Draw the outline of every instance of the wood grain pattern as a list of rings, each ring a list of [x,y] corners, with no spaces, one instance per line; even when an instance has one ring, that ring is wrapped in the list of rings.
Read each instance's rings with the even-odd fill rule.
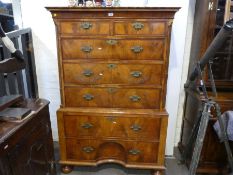
[[[89,87],[82,88],[84,87],[76,88],[78,87],[65,87],[65,98],[66,106],[69,107],[104,107],[127,108],[135,108],[142,109],[144,108],[159,109],[160,95],[161,90],[159,89],[146,88],[142,89],[136,88],[126,88],[109,87],[107,88],[103,87],[104,88],[97,87],[93,88]],[[115,100],[118,99],[120,100]]]
[[[103,163],[113,162],[132,168],[155,169],[157,174],[165,169],[164,162],[164,158],[166,134],[168,114],[165,109],[166,84],[167,78],[168,60],[170,43],[171,23],[175,13],[179,8],[63,8],[49,7],[56,25],[58,46],[60,83],[61,87],[62,105],[58,112],[58,117],[59,137],[61,158],[60,162],[63,166],[63,172],[70,173],[72,165],[81,165],[96,166]]]
[[[148,35],[151,37],[153,37],[153,35],[164,36],[166,31],[166,22],[157,20],[159,21],[142,20],[126,21],[122,20],[121,22],[120,20],[114,22],[114,33],[112,34],[119,35],[138,35],[136,36],[144,35]],[[138,29],[137,26],[136,26],[138,23]]]
[[[73,84],[79,85],[84,84],[88,85],[93,84],[111,84],[134,85],[154,85],[161,86],[162,77],[161,77],[163,65],[161,64],[157,64],[149,63],[145,64],[119,63],[109,63],[91,62],[93,63],[85,62],[70,62],[63,64],[64,72],[64,81],[66,85]],[[111,64],[115,66],[114,68],[109,67]]]
[[[64,137],[68,137],[68,138],[72,137],[77,138],[84,137],[105,138],[103,137],[114,138],[118,138],[142,140],[150,140],[159,141],[160,138],[159,133],[161,126],[161,120],[160,116],[152,117],[148,118],[148,116],[136,116],[126,115],[122,116],[108,115],[99,115],[95,116],[93,115],[89,116],[75,115],[64,115],[63,117],[64,123],[65,133]],[[104,130],[101,128],[105,128]]]
[[[140,40],[138,39],[124,40],[113,37],[115,38],[103,39],[79,39],[63,38],[61,43],[62,47],[62,54],[63,59],[105,59],[109,60],[110,59],[135,60],[141,60],[139,59],[148,60],[164,60],[164,44],[165,44],[163,39],[154,39]],[[114,41],[114,44],[109,44],[108,41]],[[141,48],[141,50],[137,50],[137,48]]]
[[[70,139],[66,138],[66,143],[69,148],[67,151],[67,156],[68,160],[77,161],[90,161],[94,162],[94,161],[107,159],[114,160],[120,160],[124,162],[133,163],[143,164],[152,163],[156,163],[157,159],[157,157],[158,143],[152,143],[136,141],[130,142],[132,141],[105,140],[87,139],[89,140],[83,139]],[[155,156],[151,156],[151,154],[155,155]]]
[[[110,24],[112,24],[108,21],[105,22],[104,20],[94,21],[90,19],[91,20],[84,20],[76,21],[78,20],[72,21],[65,21],[60,23],[60,30],[61,34],[65,34],[86,35],[86,36],[93,35],[109,35],[110,33]]]

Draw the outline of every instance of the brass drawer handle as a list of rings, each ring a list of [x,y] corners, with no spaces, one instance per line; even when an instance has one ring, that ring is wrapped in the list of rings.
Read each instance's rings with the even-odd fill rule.
[[[131,128],[133,131],[137,131],[136,132],[141,130],[142,129],[140,125],[135,124],[131,126]]]
[[[94,126],[90,123],[84,123],[83,125],[82,123],[82,128],[87,129],[89,129],[93,127]]]
[[[133,149],[129,150],[129,153],[132,155],[137,155],[141,153],[141,151],[136,149]]]
[[[82,49],[81,50],[84,52],[90,53],[93,49],[91,46],[84,46],[80,48]]]
[[[81,28],[87,30],[91,28],[92,26],[93,25],[89,22],[84,22],[81,24]]]
[[[117,65],[115,64],[108,64],[108,68],[111,69],[113,69],[117,67]]]
[[[138,71],[134,71],[130,73],[133,77],[137,78],[141,77],[142,73],[143,72]]]
[[[83,97],[86,101],[90,101],[94,99],[94,96],[90,94],[87,94],[83,95]]]
[[[132,95],[134,96],[130,96],[130,100],[133,102],[137,102],[141,100],[141,97],[136,95]]]
[[[83,75],[87,77],[89,77],[93,75],[93,72],[90,70],[84,70]]]
[[[133,28],[136,30],[142,30],[144,26],[145,25],[139,22],[136,22],[132,24]]]
[[[107,44],[111,45],[115,45],[119,42],[116,40],[111,39],[106,41],[107,43]]]
[[[83,147],[83,149],[82,150],[87,153],[90,153],[94,151],[94,148],[90,146],[86,146],[88,147]]]
[[[130,49],[135,53],[139,53],[143,51],[143,47],[139,46],[134,46]]]

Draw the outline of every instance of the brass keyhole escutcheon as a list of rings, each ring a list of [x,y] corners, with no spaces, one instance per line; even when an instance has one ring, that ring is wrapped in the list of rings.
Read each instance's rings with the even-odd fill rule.
[[[111,69],[113,69],[117,67],[117,65],[115,64],[108,64],[108,68]]]
[[[112,45],[112,46],[117,44],[119,42],[117,40],[111,39],[106,41],[108,43],[106,44]]]

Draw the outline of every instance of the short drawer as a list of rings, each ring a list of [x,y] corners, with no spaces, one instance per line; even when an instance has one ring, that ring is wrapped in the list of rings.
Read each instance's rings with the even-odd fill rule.
[[[117,88],[113,87],[105,88],[87,88],[69,87],[65,87],[64,92],[65,90],[65,106],[68,107],[104,107],[127,108],[136,108],[141,109],[145,108],[154,109],[159,109],[160,105],[161,95],[161,90],[160,88],[156,89],[144,89],[122,88]]]
[[[163,21],[159,21],[141,20],[138,20],[134,21],[115,21],[114,24],[114,34],[117,35],[151,35],[161,35],[161,36],[165,35],[166,31],[166,23]]]
[[[89,116],[81,115],[77,115],[63,114],[64,128],[64,133],[67,138],[73,137],[76,138],[86,137],[109,138],[133,139],[138,140],[148,140],[159,141],[160,136],[161,120],[161,116],[149,117],[141,115],[137,116],[131,115],[97,115],[99,116],[93,115]]]
[[[107,60],[111,59],[130,60],[164,60],[165,40],[163,39],[146,39],[142,40],[136,39],[131,39],[125,40],[113,38],[111,39],[79,39],[63,38],[61,42],[62,51],[62,55],[63,59],[102,59]]]
[[[64,76],[64,80],[65,84],[107,84],[142,85],[155,85],[162,86],[162,74],[163,64],[157,64],[153,63],[147,64],[142,64],[136,63],[138,64],[116,63],[108,63],[110,64],[102,63],[95,62],[93,63],[63,63]]]
[[[129,141],[111,140],[113,141],[108,140],[86,139],[65,139],[66,147],[66,156],[67,160],[74,161],[90,161],[95,162],[103,160],[118,160],[122,161],[126,163],[141,163],[150,164],[148,163],[156,164],[158,160],[158,154],[159,142],[141,142]]]
[[[97,35],[95,34],[102,35],[109,35],[110,31],[110,23],[107,21],[62,21],[60,24],[60,33],[64,34],[81,35],[88,35],[86,36],[93,35]]]

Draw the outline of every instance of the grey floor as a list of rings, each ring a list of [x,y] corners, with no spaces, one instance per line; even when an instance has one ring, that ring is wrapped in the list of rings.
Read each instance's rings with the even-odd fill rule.
[[[77,167],[68,175],[151,175],[151,172],[148,170],[142,170],[132,169],[128,169],[116,164],[104,164],[97,167]],[[180,165],[179,162],[179,153],[177,149],[175,149],[175,157],[166,157],[166,175],[188,175],[188,171],[185,165]],[[58,146],[55,146],[55,150],[56,154],[55,155],[57,160],[59,159],[58,150]],[[57,168],[58,170],[58,175],[64,175],[64,174],[60,172],[60,168],[58,164]]]

